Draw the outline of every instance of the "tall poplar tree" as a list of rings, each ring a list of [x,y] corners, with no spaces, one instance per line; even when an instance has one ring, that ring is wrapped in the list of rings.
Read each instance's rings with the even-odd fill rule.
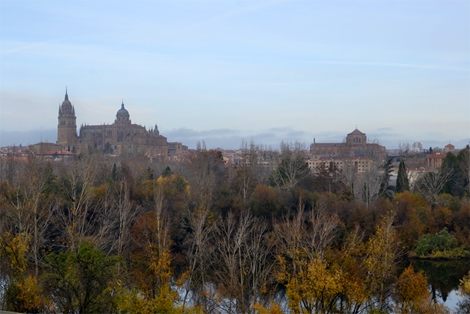
[[[409,182],[404,161],[402,160],[399,165],[398,175],[397,176],[396,189],[396,193],[401,193],[405,191],[409,191],[410,189]]]

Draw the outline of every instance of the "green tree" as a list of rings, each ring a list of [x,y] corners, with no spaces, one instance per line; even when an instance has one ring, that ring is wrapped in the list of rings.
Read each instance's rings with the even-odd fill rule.
[[[468,170],[468,165],[466,166],[464,165],[469,163],[469,154],[467,150],[463,150],[457,155],[452,154],[454,153],[448,152],[443,162],[443,166],[449,173],[448,179],[443,188],[443,192],[451,195],[460,197],[460,198],[464,195],[467,183],[468,177],[468,172],[466,175],[465,171],[466,167]]]
[[[49,294],[62,313],[99,313],[110,312],[114,309],[115,305],[113,290],[116,280],[116,270],[119,260],[117,257],[110,257],[106,255],[87,241],[81,241],[75,249],[58,253],[59,254],[51,254],[46,257],[46,270],[43,276],[44,283]]]
[[[405,191],[409,191],[410,190],[409,181],[406,170],[406,167],[404,161],[402,160],[399,165],[399,167],[396,185],[396,193],[401,193]]]
[[[173,174],[173,172],[172,172],[170,167],[168,166],[163,170],[162,175],[163,177],[167,177]]]
[[[431,234],[424,234],[418,239],[415,251],[419,257],[448,257],[465,256],[468,252],[459,247],[457,239],[447,231],[447,228],[443,228],[439,233]]]
[[[392,199],[393,195],[393,186],[389,185],[390,178],[393,171],[392,160],[393,159],[389,158],[385,162],[383,166],[383,176],[382,181],[380,187],[379,196],[381,196],[385,197],[389,199]]]

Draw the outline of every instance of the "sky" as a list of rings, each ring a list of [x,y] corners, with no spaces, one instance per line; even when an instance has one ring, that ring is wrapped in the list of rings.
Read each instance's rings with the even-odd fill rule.
[[[112,124],[123,100],[132,122],[151,128],[156,124],[168,141],[179,141],[193,149],[200,140],[210,148],[240,148],[242,141],[276,147],[283,141],[297,141],[309,146],[315,137],[316,142],[341,142],[355,127],[388,148],[396,148],[402,143],[422,142],[423,147],[442,147],[451,142],[459,149],[470,143],[470,1],[383,0],[369,1],[230,1],[226,0],[182,1],[121,1],[117,0],[51,1],[46,0],[24,1],[0,0],[0,146],[32,144],[41,141],[56,142],[58,106],[63,102],[66,87],[76,113],[78,124]]]

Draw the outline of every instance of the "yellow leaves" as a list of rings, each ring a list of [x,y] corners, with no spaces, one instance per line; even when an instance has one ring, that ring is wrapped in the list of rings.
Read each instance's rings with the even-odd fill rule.
[[[286,290],[286,294],[288,298],[290,308],[296,312],[303,310],[311,310],[314,305],[322,308],[330,305],[335,297],[343,291],[342,274],[341,270],[335,267],[328,267],[326,261],[320,258],[316,258],[309,260],[304,259],[296,261],[297,273],[292,275],[279,273],[277,279],[287,279]],[[284,262],[281,259],[281,264]]]
[[[393,268],[395,265],[395,260],[397,257],[397,234],[395,229],[392,224],[394,217],[393,213],[384,217],[377,227],[375,235],[370,238],[366,246],[367,252],[367,257],[365,261],[365,264],[368,270],[371,274],[372,280],[379,278],[383,279],[391,276],[393,272]],[[375,283],[379,285],[379,282]]]
[[[35,312],[47,308],[50,302],[47,301],[42,294],[42,291],[38,285],[36,277],[28,276],[24,281],[17,283],[17,288],[18,288],[16,297],[17,299],[15,303],[21,307],[21,311],[28,312]]]
[[[103,198],[106,194],[110,184],[106,183],[94,188],[93,190],[93,194],[95,198],[96,199]]]
[[[468,295],[466,296],[470,296],[470,272],[469,270],[468,274],[463,277],[460,281],[459,290],[459,294],[463,296]]]
[[[327,263],[317,258],[311,261],[308,266],[308,270],[305,274],[306,278],[303,278],[305,283],[305,287],[310,292],[306,294],[316,299],[332,299],[336,294],[341,292],[342,288],[341,276],[341,272],[337,269],[333,268],[327,268]]]
[[[431,298],[431,296],[427,286],[427,281],[422,272],[415,273],[412,266],[407,267],[400,276],[397,282],[396,311],[398,313],[415,313],[420,314],[443,313],[447,313],[448,309],[442,305],[436,304]]]
[[[158,278],[157,280],[161,282],[165,282],[170,279],[172,274],[170,266],[171,260],[168,250],[164,250],[163,252],[155,252],[151,255],[149,263],[149,267],[152,271],[154,276]]]
[[[284,314],[279,305],[273,302],[267,307],[265,307],[259,304],[255,304],[253,307],[257,314]]]
[[[13,235],[7,232],[2,236],[0,236],[0,256],[1,256],[9,260],[9,265],[11,270],[13,274],[18,275],[26,270],[27,262],[24,254],[28,251],[28,242],[30,236],[25,233],[21,233],[13,237]]]
[[[178,193],[185,192],[188,196],[190,191],[188,181],[180,174],[172,174],[169,176],[164,176],[166,177],[160,176],[156,181],[156,188],[163,188],[165,196],[169,197]]]
[[[424,301],[429,295],[427,288],[427,281],[422,272],[415,273],[411,265],[405,269],[399,278],[397,283],[398,289],[398,293],[403,304],[409,305],[415,303],[420,303]]]

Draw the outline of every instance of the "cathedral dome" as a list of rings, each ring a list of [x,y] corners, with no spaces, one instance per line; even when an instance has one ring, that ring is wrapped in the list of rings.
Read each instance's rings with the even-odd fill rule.
[[[122,102],[121,109],[118,110],[117,115],[118,116],[129,116],[129,112],[124,108],[124,104]]]
[[[116,121],[114,122],[121,124],[130,124],[131,122],[129,118],[130,118],[129,112],[125,109],[124,104],[122,101],[121,108],[122,109],[119,109],[116,115]]]

